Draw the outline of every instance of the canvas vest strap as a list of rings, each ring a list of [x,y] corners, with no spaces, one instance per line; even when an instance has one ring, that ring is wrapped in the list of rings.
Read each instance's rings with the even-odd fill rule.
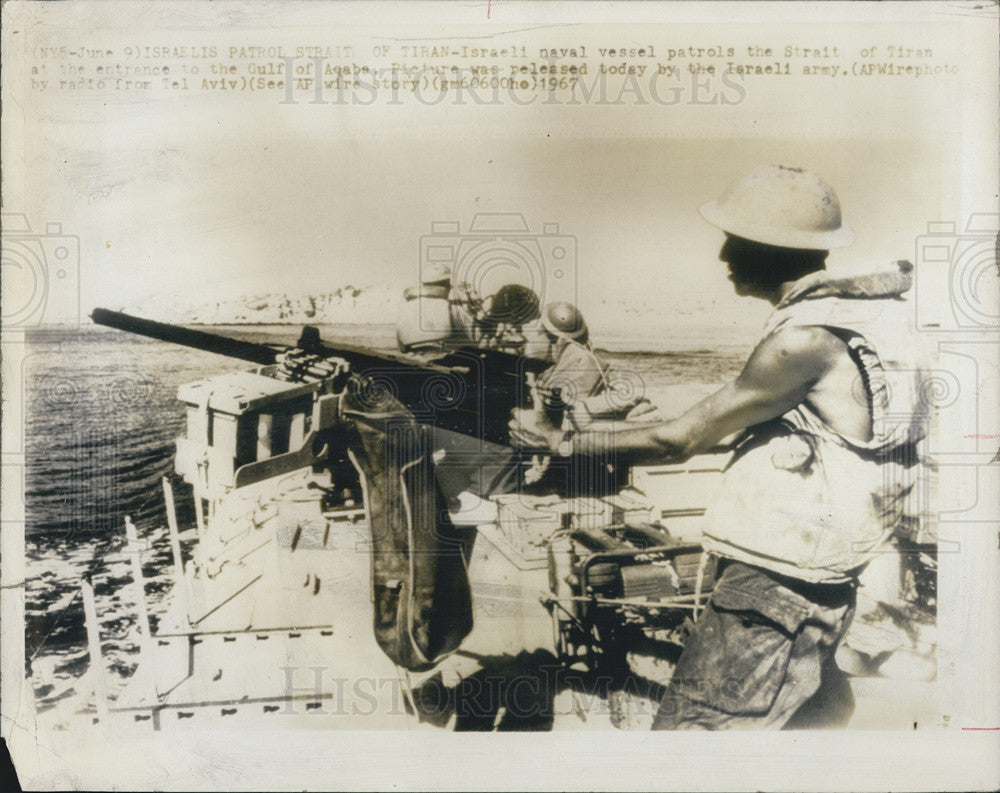
[[[918,444],[926,433],[928,411],[924,392],[925,374],[912,336],[906,330],[912,323],[912,306],[900,299],[817,296],[779,306],[765,327],[764,338],[787,327],[825,327],[845,341],[860,374],[852,397],[866,403],[872,416],[872,439],[862,440],[838,433],[802,403],[777,419],[751,428],[730,462],[719,498],[706,512],[705,545],[710,551],[808,581],[833,583],[849,580],[878,552],[907,512],[917,510],[910,502],[920,457]]]
[[[343,413],[356,429],[356,441],[350,445],[349,456],[361,475],[371,534],[371,582],[374,607],[374,631],[377,642],[386,655],[397,664],[413,672],[429,669],[458,647],[472,629],[471,591],[457,531],[448,516],[447,506],[436,480],[426,430],[397,399],[362,376],[353,375],[343,399]]]

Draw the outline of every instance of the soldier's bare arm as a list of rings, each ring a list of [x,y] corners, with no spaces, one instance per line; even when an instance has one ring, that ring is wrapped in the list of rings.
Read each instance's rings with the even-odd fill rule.
[[[844,344],[823,328],[790,328],[771,335],[757,347],[737,378],[675,419],[638,426],[621,423],[607,431],[583,432],[572,438],[573,454],[602,454],[613,450],[635,462],[678,462],[709,449],[730,434],[781,415],[807,399],[813,388],[833,366],[844,351]],[[564,434],[534,411],[516,411],[511,424],[512,436],[524,445],[558,450]]]

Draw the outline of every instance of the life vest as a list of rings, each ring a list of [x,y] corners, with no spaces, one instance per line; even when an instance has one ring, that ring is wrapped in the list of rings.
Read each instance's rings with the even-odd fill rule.
[[[868,406],[872,419],[872,439],[862,440],[838,433],[803,403],[778,418],[749,428],[727,468],[719,495],[705,514],[704,545],[710,551],[807,581],[832,583],[851,580],[882,547],[906,514],[916,511],[911,504],[929,412],[924,390],[926,373],[912,332],[913,305],[900,299],[911,283],[909,263],[899,263],[896,271],[838,280],[824,271],[802,278],[776,308],[764,329],[764,338],[790,327],[825,327],[844,340],[859,370],[859,380],[852,396]]]

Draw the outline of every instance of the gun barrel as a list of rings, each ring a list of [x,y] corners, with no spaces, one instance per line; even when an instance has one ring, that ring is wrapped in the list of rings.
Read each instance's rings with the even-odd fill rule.
[[[159,340],[177,344],[234,358],[260,365],[269,365],[275,362],[276,352],[273,348],[260,344],[238,340],[215,334],[172,325],[101,308],[96,308],[91,314],[92,321],[98,324]]]
[[[520,405],[527,390],[521,386],[526,371],[541,372],[549,364],[537,359],[521,358],[493,350],[464,349],[433,361],[423,361],[337,342],[335,345],[316,344],[310,351],[324,357],[336,356],[348,360],[354,374],[392,380],[394,395],[424,423],[504,445],[510,443],[507,425],[511,408]],[[176,326],[96,307],[90,317],[97,324],[196,349],[211,352],[263,366],[276,363],[278,351],[266,345],[238,340],[208,332]],[[428,390],[430,382],[442,383],[441,376],[457,379],[449,384],[457,399],[442,406],[434,403],[435,388]]]

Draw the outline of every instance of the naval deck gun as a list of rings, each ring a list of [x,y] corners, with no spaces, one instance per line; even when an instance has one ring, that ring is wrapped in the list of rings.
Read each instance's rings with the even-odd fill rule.
[[[509,446],[508,420],[512,409],[530,404],[530,380],[549,365],[546,361],[490,349],[460,348],[430,360],[341,343],[322,343],[317,328],[305,326],[295,348],[280,348],[98,308],[90,316],[95,323],[162,341],[245,361],[256,366],[246,371],[221,374],[180,386],[178,398],[186,408],[186,436],[178,439],[175,471],[194,487],[199,515],[225,492],[250,486],[312,465],[323,464],[347,483],[355,496],[360,486],[346,457],[342,410],[344,391],[352,391],[352,406],[378,411],[388,398],[402,406],[420,424],[475,440],[470,446],[496,449]]]
[[[329,344],[321,342],[317,328],[306,326],[296,347],[320,359],[334,358],[346,362],[351,372],[369,379],[373,402],[383,390],[392,393],[420,422],[506,446],[509,441],[507,426],[511,408],[527,406],[530,393],[528,375],[537,375],[550,365],[546,361],[496,350],[464,347],[430,360],[341,343]],[[258,375],[277,378],[279,359],[287,350],[142,318],[97,307],[90,318],[98,324],[166,342],[214,353],[259,365]],[[321,373],[310,379],[324,379]]]
[[[157,670],[152,685],[136,686],[122,701],[135,714],[177,711],[178,720],[219,706],[223,717],[256,702],[269,714],[287,698],[285,679],[258,679],[248,671],[234,684],[231,670],[253,656],[257,670],[272,650],[305,668],[320,658],[379,670],[388,660],[372,640],[373,604],[377,631],[381,605],[371,572],[382,557],[366,497],[332,510],[315,491],[333,492],[343,463],[352,439],[344,432],[345,394],[376,412],[387,394],[420,424],[507,447],[510,409],[529,405],[529,375],[541,373],[547,362],[492,350],[465,348],[429,361],[349,345],[321,343],[317,330],[307,327],[295,348],[282,349],[99,309],[92,314],[94,323],[246,361],[253,367],[181,385],[177,391],[186,413],[186,434],[177,440],[176,471],[193,489],[197,525],[182,556],[171,486],[164,483],[175,570],[171,607],[155,635],[144,625],[140,666]],[[463,551],[474,618],[458,653],[444,658],[462,678],[472,673],[461,662],[483,663],[539,651],[570,669],[583,664],[599,679],[622,681],[607,669],[622,669],[628,648],[676,646],[683,638],[687,617],[695,616],[714,584],[714,565],[701,553],[699,520],[718,480],[722,462],[717,455],[685,464],[631,469],[616,491],[531,495],[518,492],[490,497],[495,512],[476,526]],[[193,658],[207,648],[217,654],[204,662],[221,667],[208,675]],[[136,583],[145,598],[140,568]]]

